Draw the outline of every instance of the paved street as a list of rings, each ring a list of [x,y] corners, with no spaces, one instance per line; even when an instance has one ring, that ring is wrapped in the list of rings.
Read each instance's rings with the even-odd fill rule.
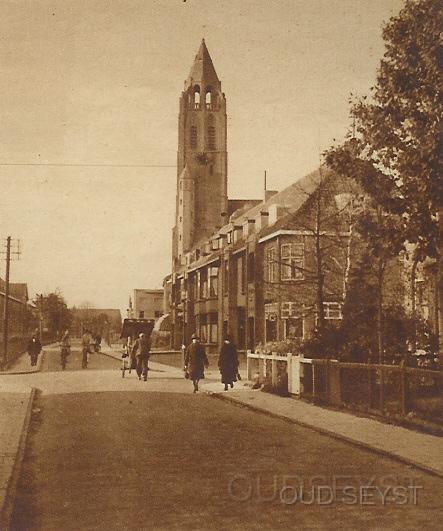
[[[42,371],[49,372],[59,371],[63,370],[61,364],[61,358],[59,349],[55,348],[46,348],[42,366]],[[120,366],[118,362],[110,357],[101,355],[96,353],[89,354],[88,370],[105,369],[114,369]],[[82,354],[80,344],[74,342],[72,346],[70,355],[67,358],[66,370],[82,370]]]
[[[53,360],[51,352],[44,365],[47,372],[20,377],[40,389],[34,407],[29,437],[13,515],[12,530],[35,529],[198,529],[375,528],[438,528],[442,483],[438,478],[304,428],[212,398],[204,393],[192,395],[190,383],[181,377],[180,372],[154,363],[148,382],[140,382],[133,374],[123,380],[118,373],[118,362],[99,354],[94,362],[103,367],[78,372],[73,358],[73,370],[48,372]],[[282,488],[287,475],[287,484],[297,488],[305,482],[304,503],[294,502],[293,490]],[[403,498],[399,498],[392,488],[403,488]],[[344,499],[342,488],[346,485],[352,489]],[[334,499],[328,502],[331,491]]]

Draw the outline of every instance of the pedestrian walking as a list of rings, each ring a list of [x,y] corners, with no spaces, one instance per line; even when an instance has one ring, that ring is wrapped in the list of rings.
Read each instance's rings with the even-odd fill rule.
[[[33,334],[27,345],[27,351],[30,357],[31,361],[31,366],[35,366],[37,364],[38,356],[42,349],[42,346],[40,341],[37,336],[37,334]]]
[[[186,350],[184,371],[189,375],[189,379],[192,380],[195,394],[198,390],[199,379],[204,379],[204,369],[209,366],[209,362],[205,352],[204,346],[199,341],[199,337],[194,333],[191,338],[191,343]]]
[[[147,381],[148,370],[149,370],[148,364],[150,349],[151,348],[150,339],[144,333],[140,333],[138,339],[136,340],[132,349],[132,355],[136,357],[136,371],[140,381],[142,376],[143,376],[144,381]]]
[[[67,357],[70,353],[71,342],[70,339],[69,330],[66,330],[63,335],[60,341],[61,365],[64,370],[66,366]]]
[[[85,330],[82,336],[82,367],[83,369],[87,368],[89,357],[89,355],[91,352],[92,345],[93,341],[92,334],[89,330]]]
[[[236,346],[231,341],[229,334],[225,338],[219,354],[218,365],[221,375],[221,380],[224,385],[224,390],[227,391],[229,385],[232,389],[236,380],[237,382],[238,368],[239,363]]]

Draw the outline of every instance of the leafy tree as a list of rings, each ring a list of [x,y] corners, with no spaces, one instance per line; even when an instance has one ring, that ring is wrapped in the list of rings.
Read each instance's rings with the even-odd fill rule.
[[[376,215],[365,225],[370,248],[378,250],[380,279],[382,280],[383,263],[390,245],[394,256],[406,242],[414,244],[414,264],[428,257],[441,259],[438,236],[438,212],[442,210],[443,190],[440,137],[440,123],[443,107],[440,89],[442,50],[440,39],[443,16],[440,0],[407,0],[404,9],[385,26],[383,33],[386,49],[380,64],[376,85],[372,87],[370,97],[351,99],[352,130],[348,134],[348,139],[343,145],[332,148],[326,154],[327,163],[338,172],[355,178],[372,200]],[[383,349],[381,335],[378,340],[380,357]],[[379,300],[379,319],[382,311],[382,300]],[[382,323],[377,323],[381,334]]]
[[[41,313],[46,327],[51,338],[57,338],[65,329],[69,329],[72,322],[72,313],[68,308],[61,292],[57,289],[56,291],[45,295],[36,296],[34,302]]]

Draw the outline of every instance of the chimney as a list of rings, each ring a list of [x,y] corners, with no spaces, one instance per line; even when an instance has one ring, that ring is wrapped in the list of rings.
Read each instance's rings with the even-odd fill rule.
[[[270,212],[265,211],[261,211],[257,216],[255,219],[255,223],[256,231],[258,232],[262,229],[268,225],[269,213]]]
[[[254,232],[255,220],[253,219],[248,219],[244,221],[243,226],[243,236],[246,237]]]
[[[273,205],[269,205],[269,218],[268,225],[273,225],[277,220],[278,219],[288,212],[286,208],[281,205],[275,204],[271,204]]]

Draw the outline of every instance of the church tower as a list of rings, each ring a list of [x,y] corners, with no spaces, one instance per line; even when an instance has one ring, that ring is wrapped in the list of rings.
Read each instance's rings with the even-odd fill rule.
[[[216,229],[224,224],[224,215],[227,211],[227,130],[226,99],[203,38],[180,99],[178,127],[176,217],[173,232],[173,262],[175,267],[180,265],[183,255],[190,250],[200,241],[210,236]]]

